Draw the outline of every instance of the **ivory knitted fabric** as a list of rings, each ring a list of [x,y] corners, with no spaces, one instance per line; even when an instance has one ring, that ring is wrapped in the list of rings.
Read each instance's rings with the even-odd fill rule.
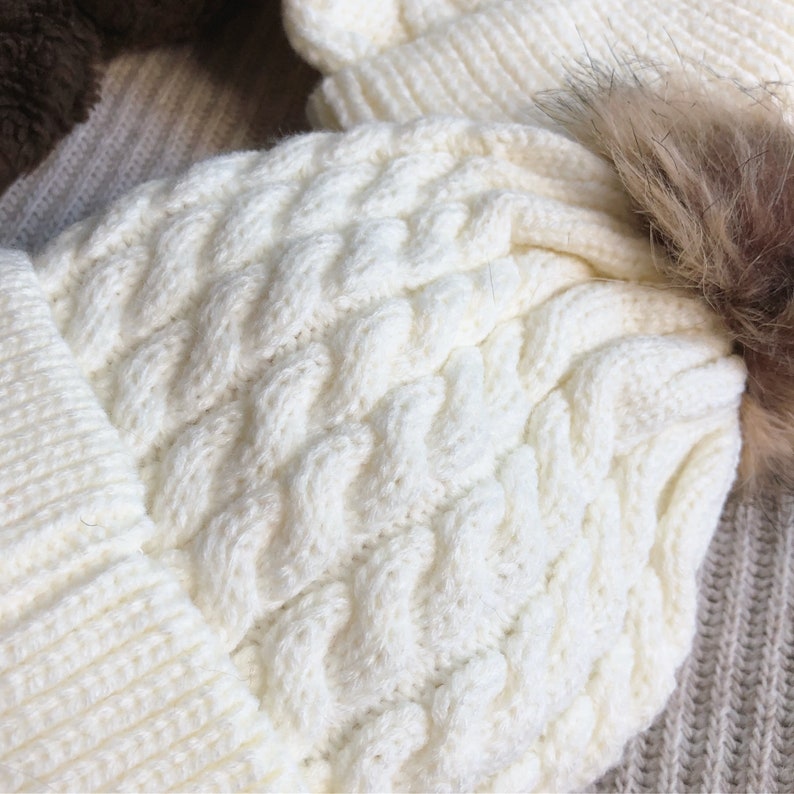
[[[559,87],[565,72],[590,59],[608,62],[636,55],[663,64],[705,64],[708,68],[746,82],[794,80],[794,4],[787,0],[667,0],[662,6],[655,0],[392,0],[375,3],[364,0],[283,0],[285,27],[296,50],[327,75],[309,102],[309,114],[317,125],[344,128],[372,119],[406,120],[423,115],[442,113],[486,120],[515,120],[523,118],[536,91]]]
[[[745,373],[705,308],[658,285],[647,240],[634,231],[622,195],[605,164],[565,137],[534,127],[437,120],[299,137],[266,154],[236,154],[195,167],[183,178],[146,184],[96,218],[70,229],[37,258],[3,293],[8,307],[24,292],[38,313],[15,313],[0,347],[3,361],[30,390],[1,404],[37,430],[25,451],[6,433],[4,480],[27,551],[41,537],[46,577],[28,582],[2,535],[17,611],[6,619],[0,645],[4,679],[21,692],[11,707],[4,698],[0,752],[4,788],[293,788],[295,767],[310,790],[569,789],[587,784],[618,759],[625,739],[649,723],[671,691],[694,628],[695,576],[733,476],[739,445],[737,410]],[[168,587],[174,614],[190,616],[177,628],[150,607]],[[215,656],[218,642],[236,663],[236,676]],[[211,759],[204,745],[210,735],[227,742]],[[43,365],[58,354],[68,382]],[[241,713],[233,732],[214,715]],[[30,338],[31,361],[20,358],[20,339]],[[65,635],[71,625],[87,628],[69,644]],[[70,351],[52,331],[46,304]],[[258,715],[244,710],[250,696],[260,703]],[[211,764],[215,780],[196,775]]]

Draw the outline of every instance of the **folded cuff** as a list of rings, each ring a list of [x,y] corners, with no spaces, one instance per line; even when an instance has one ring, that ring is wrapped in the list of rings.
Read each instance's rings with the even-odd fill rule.
[[[301,788],[269,721],[262,714],[217,639],[171,573],[139,551],[152,529],[132,462],[56,330],[28,258],[19,252],[0,251],[0,790],[280,790]]]

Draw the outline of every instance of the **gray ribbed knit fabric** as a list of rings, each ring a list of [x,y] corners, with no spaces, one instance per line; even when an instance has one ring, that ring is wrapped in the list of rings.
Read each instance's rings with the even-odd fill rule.
[[[679,685],[666,708],[649,729],[628,744],[622,764],[603,777],[597,784],[597,791],[645,792],[668,791],[741,792],[789,792],[794,790],[794,499],[791,494],[770,492],[751,502],[734,499],[727,504],[700,576],[698,631],[690,656],[678,674]]]
[[[729,502],[701,573],[699,629],[691,656],[679,673],[679,688],[652,726],[627,746],[623,763],[593,786],[600,791],[794,791],[794,499],[791,494],[770,493],[753,503]],[[211,45],[123,57],[111,66],[104,81],[103,100],[88,123],[77,130],[36,173],[18,182],[0,200],[0,244],[37,249],[60,230],[146,179],[176,172],[193,162],[218,152],[265,145],[281,134],[303,127],[302,108],[313,79],[312,72],[291,55],[281,33],[275,3],[269,2],[259,11],[249,11]]]

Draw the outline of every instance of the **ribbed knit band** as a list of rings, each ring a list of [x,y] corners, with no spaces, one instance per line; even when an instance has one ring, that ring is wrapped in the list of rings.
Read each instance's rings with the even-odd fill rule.
[[[293,45],[330,74],[310,98],[309,113],[314,125],[339,128],[374,119],[405,120],[428,114],[451,114],[486,120],[518,120],[525,114],[537,90],[559,87],[565,72],[590,58],[612,64],[616,58],[639,58],[668,64],[703,63],[720,73],[746,82],[794,80],[794,64],[789,56],[794,47],[794,4],[787,0],[755,0],[749,3],[724,0],[671,0],[661,5],[653,0],[552,0],[543,3],[521,0],[481,3],[476,11],[446,3],[426,20],[426,28],[421,31],[419,8],[436,6],[431,0],[403,4],[411,7],[413,24],[392,29],[379,18],[367,27],[371,15],[354,15],[356,2],[320,3],[316,0],[285,0],[285,20]],[[357,44],[343,47],[352,38]]]
[[[4,250],[0,254],[0,790],[286,790],[300,785],[278,740],[218,642],[171,572],[139,552],[154,530],[144,508],[144,492],[132,462],[55,327],[27,256]]]

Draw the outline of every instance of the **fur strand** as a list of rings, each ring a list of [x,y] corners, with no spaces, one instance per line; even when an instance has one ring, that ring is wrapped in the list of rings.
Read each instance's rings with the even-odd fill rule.
[[[650,228],[653,241],[667,251],[658,266],[674,285],[698,294],[718,313],[746,362],[749,378],[742,408],[744,446],[739,476],[743,485],[758,485],[772,478],[794,486],[794,132],[784,116],[779,98],[768,88],[748,90],[726,80],[698,78],[690,74],[665,74],[648,66],[638,72],[594,70],[588,77],[571,79],[566,90],[541,97],[540,106],[581,141],[611,161],[637,211]]]

